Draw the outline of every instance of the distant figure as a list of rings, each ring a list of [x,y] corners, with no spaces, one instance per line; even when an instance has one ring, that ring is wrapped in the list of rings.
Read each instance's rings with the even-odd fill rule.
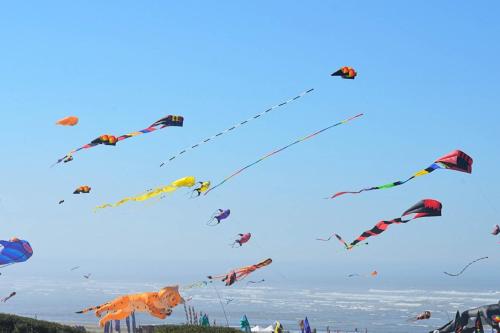
[[[276,321],[274,331],[274,333],[283,333],[283,328],[282,324],[278,321]]]
[[[304,333],[305,331],[304,320],[300,320],[299,323],[299,327],[301,331],[301,333]]]
[[[91,273],[90,273],[86,275],[83,275],[84,278],[89,279],[91,275]]]

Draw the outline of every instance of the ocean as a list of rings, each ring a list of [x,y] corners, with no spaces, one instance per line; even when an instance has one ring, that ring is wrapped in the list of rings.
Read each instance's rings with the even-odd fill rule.
[[[197,311],[207,313],[211,322],[215,320],[218,325],[225,325],[227,320],[230,326],[239,326],[239,320],[245,313],[252,325],[267,326],[279,320],[287,330],[293,332],[298,330],[298,321],[307,316],[312,327],[317,328],[318,332],[326,331],[327,325],[332,331],[353,332],[356,328],[359,332],[388,333],[408,333],[427,332],[440,326],[452,319],[456,311],[498,302],[500,298],[500,290],[442,290],[354,288],[348,290],[334,286],[313,288],[294,287],[264,283],[252,285],[242,281],[233,287],[226,287],[222,284],[211,284],[203,288],[185,290],[181,293]],[[0,287],[0,293],[5,296],[14,290],[18,294],[5,303],[0,303],[0,311],[47,320],[73,324],[97,324],[97,319],[92,313],[76,314],[75,312],[86,307],[103,303],[122,294],[156,290],[164,285],[158,282],[140,283],[124,283],[96,281],[90,278],[76,281],[27,278],[4,282]],[[186,323],[186,318],[183,306],[176,307],[172,316],[163,321],[141,314],[136,317],[139,324]],[[433,311],[431,319],[417,322],[407,321],[412,317],[425,310]],[[226,313],[225,317],[222,306]]]

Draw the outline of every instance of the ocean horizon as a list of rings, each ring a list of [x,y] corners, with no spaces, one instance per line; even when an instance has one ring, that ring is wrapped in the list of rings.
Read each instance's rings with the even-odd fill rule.
[[[223,304],[229,326],[238,327],[240,319],[245,313],[251,325],[268,326],[279,320],[287,330],[293,332],[298,330],[298,321],[307,316],[312,327],[317,328],[318,332],[326,331],[327,326],[333,331],[339,330],[345,332],[357,330],[378,333],[408,333],[427,332],[441,326],[453,318],[456,311],[461,311],[481,305],[496,303],[500,300],[500,290],[448,289],[396,289],[353,286],[352,288],[321,287],[313,288],[293,287],[270,283],[248,284],[243,280],[238,286],[227,288],[222,284],[210,284],[202,288],[183,290],[182,295],[197,312],[208,313],[212,325],[214,319],[217,325],[226,326],[226,320],[221,304]],[[164,286],[161,282],[133,283],[126,282],[98,281],[91,279],[85,281],[55,280],[28,278],[9,281],[0,286],[0,292],[7,295],[14,289],[18,294],[0,307],[3,312],[74,325],[84,325],[97,326],[98,320],[93,313],[75,314],[78,310],[103,303],[124,294],[156,290]],[[182,324],[187,322],[183,306],[177,306],[170,317],[164,320],[159,320],[144,314],[136,314],[138,325],[159,324]],[[407,320],[426,309],[432,311],[432,316],[429,320],[413,322]]]

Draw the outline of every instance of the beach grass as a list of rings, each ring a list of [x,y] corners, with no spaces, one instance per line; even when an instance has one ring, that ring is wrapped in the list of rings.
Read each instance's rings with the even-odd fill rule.
[[[197,333],[241,333],[241,331],[233,328],[214,326],[216,327],[205,327],[194,325],[162,325],[158,326],[141,326],[142,332],[145,333]]]

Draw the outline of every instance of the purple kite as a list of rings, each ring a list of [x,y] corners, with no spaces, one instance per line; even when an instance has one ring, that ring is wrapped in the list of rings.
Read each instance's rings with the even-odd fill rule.
[[[212,216],[210,220],[207,223],[207,225],[211,226],[215,226],[219,224],[220,224],[221,221],[227,218],[230,214],[230,209],[222,210],[224,209],[218,209]]]

